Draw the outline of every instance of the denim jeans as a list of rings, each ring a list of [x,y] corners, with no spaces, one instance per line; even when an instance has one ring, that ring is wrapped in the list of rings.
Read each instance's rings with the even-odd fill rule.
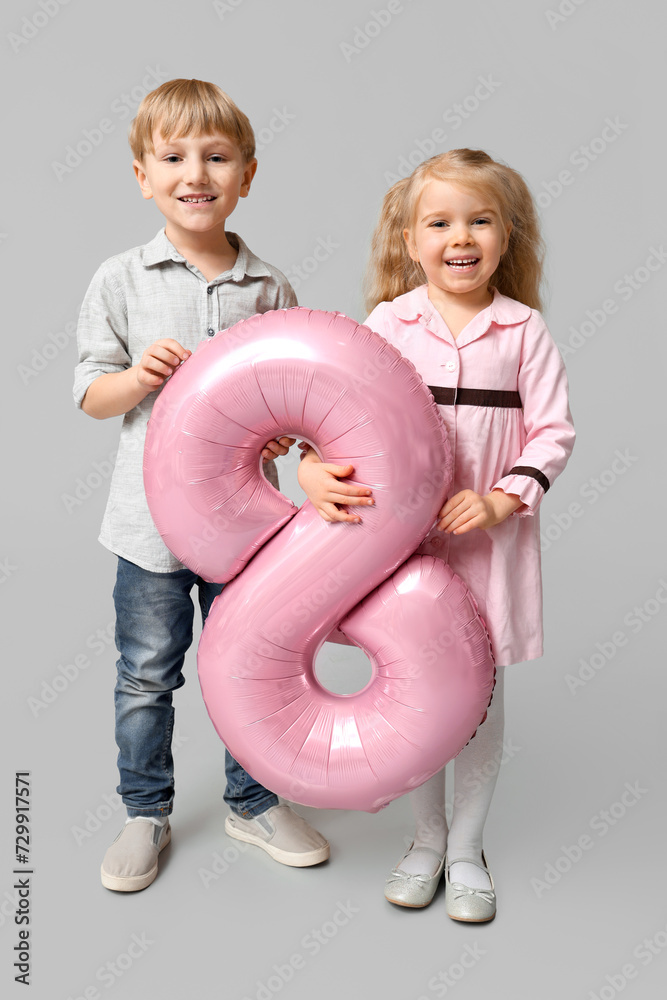
[[[171,747],[174,719],[172,693],[186,682],[182,673],[185,655],[193,639],[194,603],[189,593],[196,584],[203,623],[222,585],[206,582],[188,569],[167,573],[153,573],[119,557],[114,596],[116,615],[116,643],[119,655],[115,693],[116,735],[120,781],[117,790],[126,805],[128,816],[160,817],[171,813],[174,795],[173,762]],[[253,779],[226,750],[225,763],[227,785],[223,798],[234,813],[245,817],[257,816],[278,802],[277,796]]]

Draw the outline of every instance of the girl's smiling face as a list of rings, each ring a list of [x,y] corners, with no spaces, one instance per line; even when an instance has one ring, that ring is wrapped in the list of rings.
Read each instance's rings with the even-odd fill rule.
[[[491,302],[489,283],[507,246],[511,224],[504,225],[497,203],[488,196],[446,181],[431,179],[425,186],[417,203],[413,225],[403,232],[411,258],[421,264],[428,280],[429,297],[434,304],[452,302],[452,296],[459,304],[484,307]]]

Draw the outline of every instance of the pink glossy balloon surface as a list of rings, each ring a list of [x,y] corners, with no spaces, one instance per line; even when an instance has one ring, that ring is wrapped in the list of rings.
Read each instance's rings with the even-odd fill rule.
[[[184,564],[207,579],[228,583],[210,611],[198,651],[199,680],[211,719],[230,752],[259,781],[287,799],[314,806],[375,811],[428,778],[464,747],[485,715],[494,683],[493,660],[485,627],[464,584],[444,563],[431,557],[411,555],[433,525],[451,480],[451,461],[445,428],[431,395],[410,363],[374,332],[341,315],[296,308],[255,316],[203,343],[160,392],[149,424],[144,463],[146,491],[153,518],[168,547]],[[300,510],[268,484],[261,472],[261,451],[268,440],[287,434],[310,441],[325,462],[354,465],[353,481],[371,486],[376,505],[362,509],[362,524],[326,523],[307,501]],[[340,696],[324,690],[312,667],[318,649],[336,627],[371,658],[372,679],[360,693]]]

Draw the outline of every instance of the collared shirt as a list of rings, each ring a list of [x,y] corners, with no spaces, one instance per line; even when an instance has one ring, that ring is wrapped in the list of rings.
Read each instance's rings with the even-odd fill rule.
[[[476,315],[455,339],[428,296],[426,284],[391,301],[380,303],[365,322],[410,360],[433,393],[447,427],[454,466],[450,497],[467,488],[484,495],[497,488],[520,497],[523,506],[496,527],[450,536],[434,528],[418,551],[445,559],[469,586],[488,628],[497,664],[506,665],[542,656],[542,595],[538,507],[547,489],[564,468],[573,447],[575,435],[569,408],[567,376],[558,350],[539,312],[494,291],[493,303]]]
[[[227,239],[238,252],[234,266],[210,282],[176,250],[162,229],[151,242],[108,259],[97,271],[88,289],[81,310],[77,332],[79,362],[75,370],[74,401],[79,408],[90,384],[102,374],[121,371],[137,364],[146,348],[159,339],[172,338],[192,352],[200,341],[255,314],[297,305],[296,295],[282,272],[258,259],[235,233],[227,232]],[[183,566],[166,548],[153,523],[147,504],[143,482],[143,453],[147,422],[160,389],[152,392],[124,416],[109,496],[99,539],[106,548],[147,570],[167,573]],[[273,463],[265,463],[266,476],[277,485]]]

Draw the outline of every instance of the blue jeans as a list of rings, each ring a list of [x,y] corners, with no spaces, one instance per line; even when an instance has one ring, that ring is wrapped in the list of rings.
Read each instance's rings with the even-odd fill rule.
[[[117,790],[127,808],[128,816],[160,817],[171,814],[174,794],[173,763],[171,746],[174,718],[171,694],[185,683],[182,668],[186,652],[192,642],[194,606],[190,593],[196,583],[203,623],[222,585],[206,582],[188,569],[167,573],[153,573],[119,557],[116,583],[113,594],[116,612],[116,643],[119,655],[115,693],[116,735],[120,781]],[[247,818],[259,815],[278,802],[277,796],[253,779],[226,750],[225,765],[227,785],[223,798],[234,813]]]

